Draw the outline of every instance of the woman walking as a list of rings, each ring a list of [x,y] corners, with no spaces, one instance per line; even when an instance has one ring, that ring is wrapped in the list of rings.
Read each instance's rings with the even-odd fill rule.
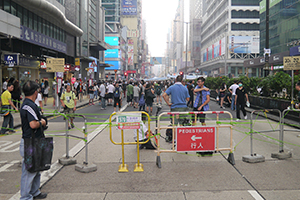
[[[223,82],[220,88],[220,106],[222,109],[226,109],[225,108],[223,105],[225,96],[225,92],[227,89],[225,82],[224,84]]]

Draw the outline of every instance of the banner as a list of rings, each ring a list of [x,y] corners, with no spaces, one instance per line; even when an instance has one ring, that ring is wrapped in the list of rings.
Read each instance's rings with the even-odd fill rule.
[[[129,15],[127,16],[137,15],[137,0],[122,0],[122,15]]]
[[[133,39],[129,39],[128,42],[128,65],[129,65],[133,66],[134,54],[134,43]]]

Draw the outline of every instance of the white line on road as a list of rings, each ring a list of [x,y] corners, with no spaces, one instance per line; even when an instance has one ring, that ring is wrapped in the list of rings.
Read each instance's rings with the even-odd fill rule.
[[[248,191],[255,200],[265,200],[256,192],[258,191],[252,190],[248,190]]]
[[[56,162],[52,164],[50,170],[46,171],[43,171],[41,174],[41,181],[40,188],[63,167],[57,160]],[[70,156],[75,155],[85,147],[85,143],[82,141],[79,142],[79,143],[72,148],[69,152]],[[90,134],[88,136],[88,141],[90,141],[94,138],[104,129],[109,125],[107,124],[102,124],[95,130]],[[20,198],[20,191],[17,192],[17,193],[12,196],[9,200],[19,200]],[[126,109],[128,104],[127,104],[121,109],[121,113],[122,112]],[[115,114],[112,118],[112,122],[113,121],[116,115]],[[109,121],[109,119],[108,119],[103,123],[108,123]],[[62,157],[63,157],[66,155],[64,154]]]
[[[16,161],[12,161],[8,164],[6,164],[0,168],[0,173],[3,172],[9,172],[18,171],[15,169],[11,170],[7,169],[9,168],[15,164],[21,162],[18,160],[14,160]]]

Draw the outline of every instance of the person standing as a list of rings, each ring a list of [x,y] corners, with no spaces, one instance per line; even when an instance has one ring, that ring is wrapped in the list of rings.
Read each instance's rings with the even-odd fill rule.
[[[121,110],[122,96],[122,88],[120,87],[118,82],[116,82],[114,91],[113,96],[114,94],[114,112],[116,112],[116,108],[117,106],[119,107],[119,111]]]
[[[93,101],[94,97],[94,87],[95,86],[91,85],[88,87],[89,99],[89,105],[94,105]]]
[[[111,107],[113,99],[114,98],[113,95],[115,87],[113,86],[111,82],[108,83],[110,84],[106,87],[108,94],[108,105],[110,105]]]
[[[139,100],[139,95],[140,89],[138,85],[138,82],[135,82],[135,85],[133,91],[134,108],[138,108]]]
[[[13,91],[14,87],[15,86],[11,83],[8,83],[7,86],[7,90],[3,92],[1,96],[2,110],[7,110],[9,111],[7,115],[4,116],[4,118],[1,130],[1,134],[5,134],[6,133],[8,129],[7,130],[7,125],[9,125],[9,133],[15,133],[14,129],[13,120],[14,122],[13,116],[11,113],[11,107],[13,107],[17,112],[18,110],[15,105],[14,105],[12,101],[11,92]]]
[[[150,108],[150,115],[152,115],[153,108],[153,104],[155,96],[155,94],[153,93],[155,93],[154,89],[150,83],[149,82],[146,86],[145,91],[145,100],[146,108],[146,112],[149,113],[149,106]]]
[[[240,80],[238,84],[239,88],[236,89],[235,103],[236,107],[236,114],[237,120],[235,121],[240,121],[240,110],[242,110],[244,117],[244,119],[247,119],[246,111],[245,109],[246,99],[248,103],[249,102],[248,95],[246,90],[243,86],[243,84]]]
[[[122,90],[123,88],[124,98],[126,97],[126,93],[127,81],[126,83],[123,79]]]
[[[155,91],[157,103],[158,106],[160,104],[161,106],[162,102],[162,85],[160,81],[155,85]]]
[[[205,82],[205,80],[203,77],[199,77],[197,80],[197,85],[194,90],[194,91],[197,95],[195,101],[193,105],[193,110],[196,111],[208,111],[209,109],[210,95],[209,88],[208,88],[204,86]],[[205,114],[197,114],[197,116],[195,117],[193,114],[193,125],[195,125],[197,120],[196,118],[198,118],[199,118],[199,120],[202,124],[202,126],[205,126]]]
[[[20,87],[19,82],[18,80],[15,80],[13,84],[14,86],[14,88],[12,92],[11,93],[13,102],[15,106],[19,109],[20,109],[21,102],[22,98],[21,91]]]
[[[133,86],[131,80],[129,84],[128,84],[126,88],[127,92],[127,103],[131,106],[132,106],[133,94]]]
[[[76,109],[76,96],[74,92],[72,91],[71,90],[71,86],[69,85],[67,85],[66,91],[63,93],[62,94],[60,99],[61,103],[61,104],[64,108],[64,113],[65,115],[69,115],[75,113]],[[69,117],[71,122],[69,126],[68,124],[69,129],[74,128],[74,122],[73,124],[74,117],[70,116]]]
[[[231,106],[231,110],[235,110],[236,109],[235,102],[236,90],[239,86],[238,87],[237,82],[235,79],[234,84],[231,85],[229,89],[229,91],[230,91],[232,95]]]
[[[47,101],[50,87],[49,84],[49,83],[46,79],[44,85],[45,83],[45,86],[43,94],[44,101],[44,105],[45,107],[47,105]]]
[[[225,109],[225,107],[223,105],[225,96],[225,92],[227,89],[226,84],[224,83],[222,83],[219,91],[220,93],[220,108]]]
[[[41,90],[42,89],[38,88],[38,92],[37,97],[35,100],[35,104],[38,106],[39,112],[40,110],[42,114],[43,112],[43,106],[42,97]]]
[[[23,159],[22,164],[21,186],[20,191],[21,196],[20,200],[35,199],[43,199],[47,197],[47,193],[43,193],[39,190],[40,184],[40,176],[41,178],[40,172],[35,172],[31,173],[25,169],[24,156],[24,138],[31,138],[33,133],[35,134],[35,138],[41,138],[45,137],[43,132],[41,126],[46,127],[46,121],[42,118],[38,109],[34,102],[37,97],[39,86],[36,82],[32,81],[27,81],[23,86],[23,91],[25,95],[25,98],[22,105],[20,110],[20,114],[22,125],[22,138],[20,144],[20,154]]]
[[[99,89],[100,90],[101,104],[101,110],[105,110],[106,108],[106,98],[105,100],[106,89],[104,83],[104,81],[102,81]]]
[[[189,93],[187,88],[182,84],[183,78],[180,74],[176,77],[176,81],[175,84],[171,86],[167,89],[165,93],[163,93],[163,97],[167,105],[170,106],[171,110],[171,112],[183,112],[187,111],[187,102],[189,101],[190,97]],[[184,119],[182,119],[188,117],[186,116],[179,116],[179,121],[175,115],[174,123],[175,127],[178,123],[178,122],[182,125],[184,121]],[[171,94],[171,102],[169,102],[169,97]]]
[[[190,96],[190,100],[188,102],[187,106],[193,108],[194,98],[194,80],[190,80],[188,87],[189,94]]]
[[[3,83],[3,88],[2,86],[3,91],[2,92],[6,91],[7,90],[7,86],[9,79],[7,78],[5,78],[5,81]]]

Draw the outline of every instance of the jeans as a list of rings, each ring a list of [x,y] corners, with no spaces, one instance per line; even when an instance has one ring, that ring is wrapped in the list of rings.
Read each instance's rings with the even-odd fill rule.
[[[94,91],[94,98],[97,99],[98,91]]]
[[[101,107],[104,109],[106,106],[106,99],[103,97],[101,97]]]
[[[235,102],[235,96],[237,95],[232,95],[231,109],[231,110],[235,110],[236,109]]]
[[[40,174],[39,172],[31,173],[25,169],[24,158],[24,141],[25,140],[21,139],[20,146],[20,154],[23,159],[22,160],[22,168],[21,183],[21,187],[20,192],[21,196],[20,200],[32,200],[33,198],[41,193],[39,189],[40,185]]]
[[[7,131],[10,130],[8,131],[13,131],[14,127],[13,122],[13,117],[11,113],[10,113],[6,116],[4,116],[3,124],[2,125],[1,133],[3,134]],[[9,123],[9,129],[6,128]]]

